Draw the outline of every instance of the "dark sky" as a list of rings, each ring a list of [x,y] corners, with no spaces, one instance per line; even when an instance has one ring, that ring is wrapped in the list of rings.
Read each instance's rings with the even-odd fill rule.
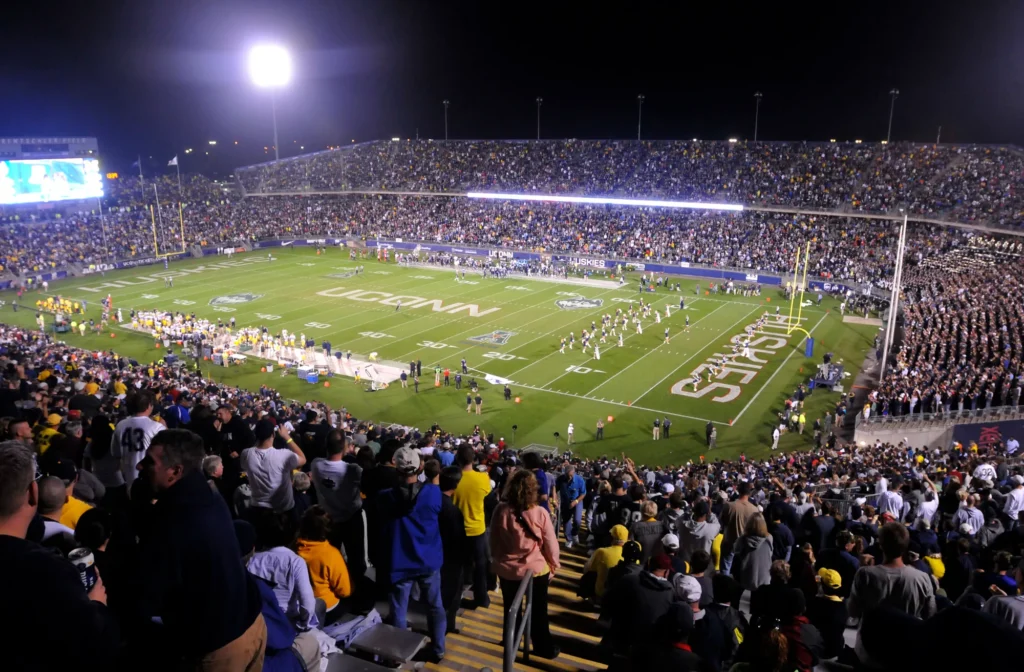
[[[894,140],[933,141],[941,124],[943,142],[1024,143],[1024,1],[807,3],[649,2],[492,2],[372,1],[150,0],[69,3],[56,0],[48,3],[8,2],[0,27],[0,136],[80,134],[96,136],[110,168],[124,168],[138,152],[162,162],[179,153],[186,170],[241,165],[273,157],[262,150],[272,139],[269,95],[250,85],[244,62],[248,46],[261,41],[282,42],[294,52],[296,79],[277,101],[283,156],[346,142],[398,136],[444,137],[443,99],[450,98],[449,127],[452,138],[522,138],[535,136],[535,97],[543,95],[542,132],[545,137],[635,138],[638,94],[644,93],[643,135],[649,138],[702,138],[753,137],[754,91],[763,91],[759,136],[763,140],[884,139],[892,86],[899,88],[893,128]],[[186,146],[199,151],[184,158]]]

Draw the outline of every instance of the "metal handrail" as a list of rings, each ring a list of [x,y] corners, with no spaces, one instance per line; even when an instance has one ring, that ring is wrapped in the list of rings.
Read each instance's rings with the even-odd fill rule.
[[[923,426],[935,426],[963,424],[973,422],[1013,420],[1024,417],[1024,408],[1010,405],[1001,405],[984,409],[964,410],[952,409],[947,412],[916,412],[912,414],[896,415],[884,415],[872,413],[870,417],[865,419],[862,412],[858,412],[855,417],[855,426],[859,428],[864,426],[889,424],[898,425],[917,423]]]
[[[516,655],[521,641],[523,646],[523,662],[529,662],[531,641],[530,634],[532,607],[532,585],[534,577],[533,569],[528,571],[522,580],[511,604],[506,607],[507,613],[504,629],[504,651],[503,672],[513,672]],[[525,614],[521,613],[525,605]]]

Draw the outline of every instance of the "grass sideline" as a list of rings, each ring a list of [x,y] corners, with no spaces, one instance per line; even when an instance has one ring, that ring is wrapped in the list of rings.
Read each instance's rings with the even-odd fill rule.
[[[681,463],[706,454],[704,434],[708,419],[718,424],[718,448],[707,458],[767,455],[771,430],[782,400],[811,371],[826,350],[845,362],[852,381],[878,327],[844,324],[832,299],[804,308],[803,323],[816,339],[814,360],[804,358],[802,334],[796,333],[757,370],[735,371],[724,382],[745,380],[737,397],[724,403],[672,394],[672,385],[689,380],[691,372],[711,355],[720,352],[765,310],[772,311],[784,299],[777,288],[766,288],[763,297],[705,296],[706,280],[697,296],[695,279],[681,279],[682,293],[662,291],[642,295],[657,307],[672,306],[672,315],[660,325],[646,319],[642,335],[627,330],[622,349],[609,337],[599,361],[580,352],[579,331],[639,297],[634,283],[615,289],[535,281],[524,278],[490,279],[467,273],[468,282],[456,283],[452,270],[401,267],[372,260],[349,261],[348,253],[332,248],[319,257],[312,248],[280,248],[269,262],[265,252],[172,261],[169,270],[157,265],[51,282],[50,293],[89,301],[88,316],[99,319],[100,300],[109,293],[126,314],[129,308],[191,311],[210,319],[235,317],[239,326],[267,325],[274,333],[285,328],[363,355],[375,350],[385,359],[404,362],[420,358],[424,368],[419,395],[395,385],[373,394],[346,378],[333,378],[330,389],[260,370],[260,359],[229,369],[204,367],[214,379],[252,389],[265,382],[290,397],[348,407],[356,416],[428,427],[435,422],[451,431],[468,432],[477,424],[510,442],[516,424],[515,444],[565,445],[567,424],[575,423],[576,451],[589,456],[627,452],[640,463]],[[83,348],[115,350],[145,363],[162,355],[150,338],[115,327],[115,335],[61,335],[64,341]],[[465,390],[433,386],[432,368],[436,362],[455,371],[464,356],[479,383],[484,401],[482,416],[465,413]],[[3,293],[2,321],[34,328],[34,301],[42,295],[27,292],[17,315],[10,308],[11,292]],[[838,394],[818,391],[808,398],[808,426],[838,399]],[[484,373],[511,379],[520,403],[502,401],[501,386],[484,382]],[[670,440],[651,440],[652,419],[668,415],[673,422]],[[810,447],[812,431],[783,437],[779,447],[788,450]],[[571,330],[577,333],[576,349],[559,354],[557,341]],[[556,302],[574,299],[573,294],[602,302],[566,310]],[[597,418],[607,421],[603,441],[593,440]],[[390,297],[404,296],[402,310],[382,303]],[[241,295],[230,303],[214,303],[214,298]],[[174,288],[164,287],[163,276],[174,275]],[[686,298],[687,311],[678,311],[680,294]],[[664,343],[664,327],[671,328],[669,344]],[[682,329],[688,314],[692,328]],[[706,374],[698,390],[707,387]]]

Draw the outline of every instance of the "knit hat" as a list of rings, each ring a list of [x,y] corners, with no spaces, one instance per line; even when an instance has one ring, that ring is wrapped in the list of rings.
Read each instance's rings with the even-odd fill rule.
[[[842,584],[841,576],[837,571],[823,567],[819,569],[818,574],[822,584],[834,590],[840,588]]]
[[[610,535],[613,542],[624,542],[628,539],[629,533],[628,529],[622,525],[615,525],[610,530]],[[397,453],[396,455],[396,466],[397,464]]]

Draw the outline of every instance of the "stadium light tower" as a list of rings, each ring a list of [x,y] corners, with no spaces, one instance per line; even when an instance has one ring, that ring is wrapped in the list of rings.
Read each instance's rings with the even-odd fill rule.
[[[448,108],[451,102],[447,99],[443,100],[444,112],[444,119],[445,139],[447,142],[448,138]]]
[[[638,107],[638,133],[637,137],[639,141],[641,138],[642,110],[642,105],[646,97],[642,94],[637,95]]]
[[[760,103],[763,95],[760,91],[756,91],[754,95],[756,101],[755,110],[755,119],[754,138],[754,142],[757,142],[758,133],[759,113],[759,109]]]
[[[271,95],[274,137],[275,160],[279,159],[279,148],[276,115],[276,98],[274,91],[285,86],[290,82],[292,74],[292,63],[290,53],[281,45],[259,45],[252,48],[249,53],[249,70],[251,79],[257,87],[270,89]]]
[[[537,111],[537,140],[540,140],[540,126],[541,110],[541,106],[543,102],[543,98],[538,96],[536,99]]]
[[[891,102],[889,119],[887,137],[887,145],[891,140],[891,132],[893,117],[895,101],[900,93],[897,88],[893,87],[890,91],[889,94],[891,98]]]

